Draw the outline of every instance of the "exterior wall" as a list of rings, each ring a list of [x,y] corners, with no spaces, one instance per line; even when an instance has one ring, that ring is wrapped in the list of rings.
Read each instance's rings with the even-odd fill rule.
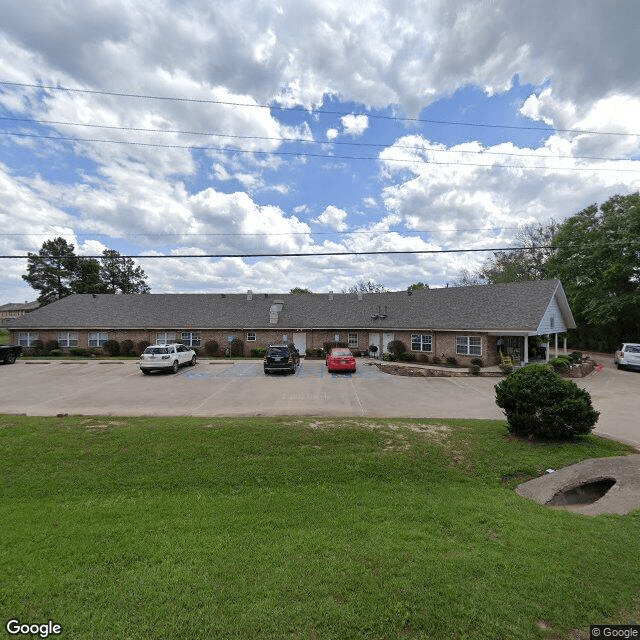
[[[481,358],[485,366],[497,365],[499,361],[495,336],[474,332],[454,332],[421,330],[381,331],[348,329],[332,330],[309,330],[297,332],[306,333],[307,350],[322,349],[325,343],[334,342],[337,336],[340,343],[348,344],[350,335],[357,337],[357,344],[352,344],[351,349],[356,353],[367,352],[373,336],[378,332],[380,339],[380,357],[382,351],[387,351],[382,339],[383,334],[392,333],[395,339],[404,342],[407,351],[411,352],[413,334],[424,334],[432,336],[431,352],[414,351],[417,361],[432,361],[436,356],[443,361],[450,357],[454,357],[460,365],[469,365],[472,359]],[[203,350],[207,342],[214,340],[218,343],[220,353],[224,353],[228,345],[228,337],[241,340],[244,344],[244,356],[251,356],[251,350],[286,340],[293,343],[296,330],[275,327],[271,329],[211,330],[184,329],[187,331],[200,333],[201,340],[199,349]],[[121,343],[125,340],[131,340],[134,344],[134,350],[140,352],[139,343],[143,341],[154,344],[158,333],[169,332],[175,333],[176,339],[180,340],[183,329],[170,327],[165,329],[139,330],[129,330],[87,329],[77,330],[78,348],[89,348],[88,339],[91,331],[107,332],[109,340],[115,340]],[[456,339],[459,336],[480,337],[482,355],[463,355],[456,353]],[[40,330],[30,331],[38,334],[38,339],[45,345],[49,342],[58,340],[58,330]],[[19,343],[19,334],[28,330],[10,329],[12,343]],[[247,340],[250,332],[255,334],[255,340]]]
[[[567,327],[558,304],[555,297],[550,302],[546,312],[538,328],[538,334],[546,334],[563,333],[567,331]]]

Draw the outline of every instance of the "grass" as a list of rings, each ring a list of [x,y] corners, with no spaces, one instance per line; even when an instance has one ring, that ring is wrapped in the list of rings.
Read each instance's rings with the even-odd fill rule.
[[[631,453],[624,445],[587,435],[575,444],[538,444],[509,438],[502,422],[344,419],[269,419],[121,418],[0,416],[0,608],[4,621],[15,618],[25,623],[56,622],[64,629],[61,638],[102,639],[290,638],[295,639],[511,639],[588,637],[588,624],[638,622],[640,610],[639,510],[626,516],[587,517],[547,508],[517,496],[512,489],[521,481],[587,458]]]

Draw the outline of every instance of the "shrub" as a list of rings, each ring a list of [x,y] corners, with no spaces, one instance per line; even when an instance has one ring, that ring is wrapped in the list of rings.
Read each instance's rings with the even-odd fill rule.
[[[77,347],[72,347],[68,350],[70,354],[75,357],[89,357],[95,355],[95,351],[92,349]]]
[[[59,349],[59,344],[57,340],[51,340],[47,341],[44,347],[44,351],[50,355],[52,355],[52,352]]]
[[[230,345],[230,355],[237,357],[244,357],[244,342],[239,338],[234,338]]]
[[[452,356],[448,357],[447,356],[446,361],[448,366],[457,366],[458,363],[457,362],[456,358]]]
[[[574,351],[567,356],[571,364],[575,364],[579,362],[582,358],[582,353],[577,351]]]
[[[137,343],[137,350],[138,354],[142,354],[149,345],[150,347],[150,342],[146,340],[142,340]]]
[[[567,369],[570,364],[570,359],[566,356],[559,356],[549,360],[548,365],[552,367],[556,371],[562,371]]]
[[[133,356],[137,355],[134,349],[134,345],[132,341],[127,339],[120,344],[121,349],[121,353],[126,356]]]
[[[400,360],[403,361],[408,362],[412,362],[416,361],[416,354],[412,352],[404,352],[400,354]]]
[[[440,365],[442,362],[441,358],[437,356],[434,356],[432,360],[432,364],[436,365]]]
[[[118,356],[120,353],[120,344],[115,340],[108,340],[104,343],[103,348],[104,352],[111,356]]]
[[[388,343],[387,348],[392,355],[395,360],[400,359],[402,354],[406,352],[406,347],[404,343],[400,340],[393,340]]]
[[[505,365],[500,365],[500,368],[502,372],[508,375],[508,374],[512,373],[514,369],[512,365],[504,364]]]
[[[62,350],[58,348],[53,348],[55,349],[51,349],[49,353],[50,356],[59,357],[63,355],[63,354]]]
[[[469,368],[469,372],[473,375],[479,375],[479,374],[481,370],[481,366],[477,364],[472,363]]]
[[[480,358],[473,358],[471,361],[471,365],[476,365],[481,368],[484,366],[483,360]]]
[[[532,436],[544,440],[569,440],[579,435],[589,434],[596,423],[600,413],[593,409],[589,393],[578,387],[573,381],[564,379],[549,367],[543,364],[528,365],[511,374],[496,386],[496,404],[505,411],[509,432],[521,436]]]
[[[382,356],[383,361],[393,361],[394,359],[391,353],[383,353],[383,358]]]
[[[262,347],[257,347],[252,349],[251,348],[251,353],[252,357],[259,358],[263,358],[266,352],[266,348]],[[307,355],[310,355],[310,351],[308,348],[306,351]]]
[[[32,348],[34,354],[39,356],[41,355],[45,355],[45,352],[44,345],[43,341],[38,339],[34,341],[31,348]]]
[[[217,341],[213,340],[209,340],[204,344],[205,353],[210,356],[215,356],[218,354],[219,346]]]

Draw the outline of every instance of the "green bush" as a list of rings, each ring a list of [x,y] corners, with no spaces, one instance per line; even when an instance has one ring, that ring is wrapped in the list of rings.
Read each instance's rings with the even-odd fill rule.
[[[110,356],[118,356],[120,353],[120,344],[115,340],[107,340],[103,346],[103,351]]]
[[[481,371],[481,367],[479,365],[475,364],[470,364],[469,368],[469,372],[473,375],[479,375]]]
[[[400,360],[403,361],[408,362],[412,362],[416,361],[416,354],[412,352],[404,352],[400,354]]]
[[[432,364],[436,365],[440,365],[442,362],[441,358],[438,356],[434,356],[432,360]]]
[[[214,340],[209,340],[204,344],[205,353],[209,356],[215,356],[218,354],[219,348],[218,342]]]
[[[136,356],[137,354],[134,349],[133,341],[127,339],[122,342],[120,346],[122,355],[129,356]]]
[[[389,342],[387,346],[388,351],[392,354],[394,360],[401,359],[403,353],[407,352],[405,344],[400,340],[395,339]]]
[[[49,355],[55,357],[59,357],[63,355],[63,354],[62,350],[58,348],[55,348],[50,350]]]
[[[259,358],[263,358],[266,352],[266,348],[262,347],[257,347],[252,349],[251,348],[251,353],[252,357]],[[305,354],[310,355],[311,350],[307,349]]]
[[[137,352],[138,354],[142,354],[149,345],[150,347],[150,342],[146,340],[142,340],[137,343]]]
[[[483,360],[480,358],[473,358],[471,361],[471,365],[475,365],[481,368],[484,366]]]
[[[455,357],[451,356],[449,357],[447,357],[446,360],[448,366],[457,366],[457,360]]]
[[[577,351],[574,351],[567,356],[571,364],[575,364],[579,362],[582,358],[582,353]]]
[[[577,436],[590,433],[597,421],[599,413],[593,409],[590,395],[570,380],[563,379],[559,374],[544,364],[534,364],[517,370],[495,386],[497,405],[505,411],[509,432],[521,436],[531,436],[544,440],[569,440]]]
[[[571,363],[567,356],[559,356],[549,360],[548,365],[552,367],[556,371],[563,371],[567,369]]]
[[[77,357],[90,357],[95,355],[95,350],[87,348],[75,347],[71,347],[69,350],[70,355]]]
[[[57,340],[51,340],[47,341],[44,347],[44,351],[49,355],[53,355],[52,352],[59,349],[59,345]]]
[[[229,347],[230,351],[230,355],[236,357],[244,357],[244,342],[239,338],[234,338]]]

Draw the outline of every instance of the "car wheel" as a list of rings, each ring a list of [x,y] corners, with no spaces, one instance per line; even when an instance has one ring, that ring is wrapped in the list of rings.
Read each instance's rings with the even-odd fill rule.
[[[16,359],[16,355],[14,353],[10,353],[6,355],[5,360],[4,359],[5,364],[11,364],[15,363]]]
[[[148,375],[150,372],[149,370],[145,369],[141,369],[141,370],[144,375]]]
[[[617,367],[619,370],[623,370],[625,369],[625,365],[623,365],[619,363],[618,362]]]
[[[196,356],[194,355],[191,360],[190,362],[191,366],[195,366],[196,364]]]
[[[173,374],[177,374],[179,368],[179,364],[177,360],[173,362],[172,368],[172,372]]]

